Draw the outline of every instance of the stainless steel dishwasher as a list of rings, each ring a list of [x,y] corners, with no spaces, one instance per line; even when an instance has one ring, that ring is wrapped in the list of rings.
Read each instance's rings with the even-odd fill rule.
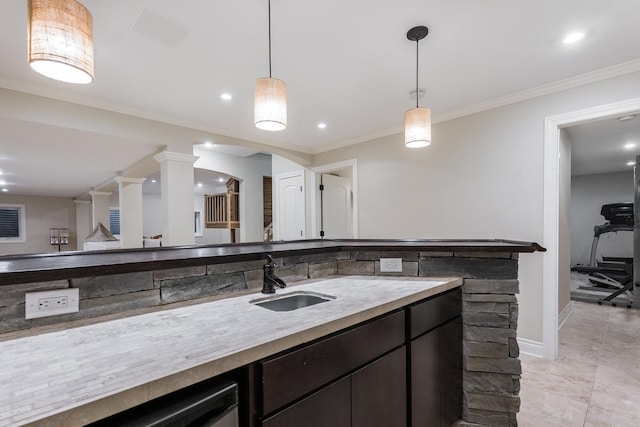
[[[97,427],[116,426],[131,427],[238,427],[238,387],[236,383],[226,383],[220,385],[198,384],[148,402],[91,424],[88,426]]]

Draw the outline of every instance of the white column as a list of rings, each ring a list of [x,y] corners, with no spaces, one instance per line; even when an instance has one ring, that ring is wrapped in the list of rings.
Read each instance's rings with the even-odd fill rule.
[[[146,179],[142,178],[117,177],[113,180],[119,184],[120,228],[120,239],[122,248],[139,248],[143,247],[143,217],[142,184]]]
[[[76,247],[78,251],[83,249],[84,240],[92,230],[92,217],[91,202],[83,200],[74,200],[76,207]]]
[[[92,229],[96,227],[98,223],[102,223],[107,229],[110,229],[109,213],[111,192],[90,191],[89,193],[92,197]]]
[[[199,158],[195,156],[165,151],[156,155],[154,159],[160,163],[161,169],[161,200],[163,224],[163,233],[162,242],[163,246],[170,246],[191,245],[195,244],[194,225],[194,172],[193,163]]]

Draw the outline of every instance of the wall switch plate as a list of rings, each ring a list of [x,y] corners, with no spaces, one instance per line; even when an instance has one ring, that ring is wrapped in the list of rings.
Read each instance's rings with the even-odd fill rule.
[[[380,258],[380,272],[402,272],[402,258]]]
[[[49,291],[35,292],[31,292],[25,293],[25,318],[30,319],[77,312],[79,311],[79,288],[68,288]]]

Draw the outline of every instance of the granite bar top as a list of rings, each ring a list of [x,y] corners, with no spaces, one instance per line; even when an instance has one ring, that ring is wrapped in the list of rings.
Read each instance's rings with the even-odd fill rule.
[[[251,303],[266,296],[256,293],[140,315],[54,332],[0,342],[0,426],[32,425],[45,426],[72,426],[85,424],[203,380],[226,372],[287,349],[313,340],[462,285],[462,278],[409,278],[347,276],[318,280],[278,290],[278,295],[304,291],[314,292],[334,297],[331,301],[288,312],[274,312]]]
[[[100,251],[79,251],[41,254],[0,256],[0,286],[5,285],[66,279],[153,270],[264,259],[265,253],[287,256],[346,251],[409,251],[432,252],[497,252],[528,253],[546,250],[536,243],[506,240],[307,240],[284,242],[249,243],[235,244],[132,249]]]

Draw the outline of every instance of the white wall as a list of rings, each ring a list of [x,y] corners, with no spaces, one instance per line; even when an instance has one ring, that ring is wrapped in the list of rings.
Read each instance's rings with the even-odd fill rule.
[[[92,207],[90,201],[74,201],[76,208],[76,248],[83,248],[83,243],[86,238],[93,230],[92,217]]]
[[[57,197],[43,197],[0,195],[0,204],[25,204],[26,243],[8,243],[0,244],[0,255],[57,252],[59,247],[50,245],[49,236],[49,228],[70,228],[69,245],[61,246],[61,251],[76,250],[76,206],[72,199]]]
[[[640,96],[640,73],[633,73],[521,102],[434,125],[432,146],[417,150],[405,149],[401,133],[316,155],[314,166],[354,158],[358,160],[359,228],[361,238],[498,238],[535,241],[544,246],[543,235],[543,164],[544,118]],[[538,343],[542,343],[542,264],[544,253],[520,255],[520,311],[519,336]],[[402,123],[401,111],[397,122]]]
[[[159,235],[163,233],[162,213],[161,215],[162,209],[161,198],[160,194],[155,194],[143,193],[143,237],[151,237]]]
[[[160,194],[143,193],[143,236],[150,237],[162,234],[163,228],[161,210],[161,198]],[[204,222],[203,223],[203,236],[196,238],[196,244],[209,244],[230,243],[230,234],[228,229],[210,229],[204,228]],[[199,210],[204,221],[204,199],[201,194],[194,194],[194,211]],[[111,207],[117,207],[118,192],[111,196]],[[214,190],[213,194],[222,193],[227,191],[226,186],[222,186]]]
[[[593,229],[595,225],[602,225],[607,221],[600,214],[602,205],[612,203],[633,202],[634,192],[634,184],[633,171],[626,172],[577,176],[572,178],[571,216],[571,264],[589,264],[591,247],[594,234]],[[601,260],[601,255],[610,256],[633,257],[633,232],[628,232],[601,234],[596,258]]]
[[[263,241],[263,176],[272,176],[271,167],[271,156],[255,156],[243,158],[209,151],[194,146],[194,154],[200,158],[195,162],[194,167],[216,171],[237,178],[240,182],[240,242],[250,242]]]
[[[202,217],[202,225],[203,235],[200,237],[196,237],[196,244],[206,245],[207,244],[215,244],[230,243],[231,241],[229,229],[223,229],[205,228],[204,223],[204,215],[205,211],[204,206],[204,195],[200,194],[196,194],[194,198],[194,210],[200,210]],[[210,193],[213,194],[226,193],[227,189],[226,185],[222,185]]]

